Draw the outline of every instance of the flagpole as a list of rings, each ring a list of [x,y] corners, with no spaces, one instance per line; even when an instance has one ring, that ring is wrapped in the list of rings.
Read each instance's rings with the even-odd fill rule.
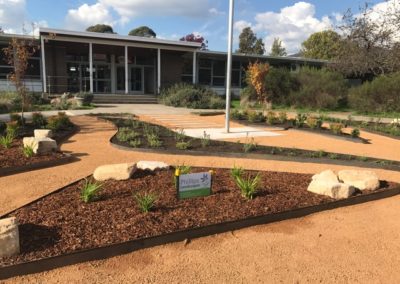
[[[229,22],[228,43],[227,69],[226,80],[226,114],[225,129],[228,134],[230,131],[230,114],[231,92],[231,85],[232,63],[232,56],[233,34],[233,29],[234,7],[234,0],[230,0],[229,9]]]

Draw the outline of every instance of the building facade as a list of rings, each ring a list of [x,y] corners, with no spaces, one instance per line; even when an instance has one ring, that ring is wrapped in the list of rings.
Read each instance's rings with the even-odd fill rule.
[[[31,91],[52,94],[87,92],[95,94],[115,94],[136,95],[157,94],[161,88],[179,82],[184,82],[209,86],[221,94],[225,92],[227,53],[201,50],[201,44],[192,42],[173,41],[161,39],[88,32],[79,32],[45,28],[40,28],[39,37],[35,39],[40,48],[29,61],[29,68],[26,81],[27,88]],[[238,94],[244,85],[244,75],[248,64],[255,61],[266,62],[273,66],[279,66],[288,68],[294,71],[305,65],[319,67],[325,65],[326,61],[289,57],[256,56],[240,54],[234,54],[233,58],[232,81],[232,88],[234,93]],[[13,87],[7,76],[13,68],[5,62],[4,54],[0,53],[0,90],[13,90]],[[6,47],[11,38],[16,35],[0,35],[0,49]]]

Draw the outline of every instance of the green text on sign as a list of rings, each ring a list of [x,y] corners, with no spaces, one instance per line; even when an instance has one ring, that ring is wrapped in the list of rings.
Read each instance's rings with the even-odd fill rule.
[[[204,172],[202,173],[196,173],[183,175],[179,176],[178,191],[178,195],[180,199],[207,196],[211,194],[211,184],[212,184],[211,180],[212,176],[209,172]]]

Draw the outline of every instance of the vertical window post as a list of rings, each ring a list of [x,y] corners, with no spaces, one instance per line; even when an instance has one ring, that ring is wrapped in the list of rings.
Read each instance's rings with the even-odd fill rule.
[[[158,48],[157,53],[157,89],[158,93],[160,93],[161,83],[161,50],[162,49]]]
[[[90,93],[92,93],[94,92],[93,77],[93,48],[92,43],[89,43],[89,68],[90,86]]]
[[[125,46],[125,54],[124,58],[125,66],[125,93],[128,94],[129,92],[129,78],[128,61],[128,46]]]
[[[197,67],[197,54],[195,50],[193,53],[193,66],[192,79],[192,83],[195,84],[196,84],[197,74],[196,75]]]

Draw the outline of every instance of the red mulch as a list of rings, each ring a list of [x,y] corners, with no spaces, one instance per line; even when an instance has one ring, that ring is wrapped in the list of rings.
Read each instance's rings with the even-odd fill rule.
[[[155,172],[137,171],[129,181],[105,181],[99,200],[88,204],[83,203],[80,199],[80,188],[83,182],[69,186],[38,201],[15,211],[9,216],[16,216],[20,224],[20,240],[22,253],[17,256],[0,259],[0,266],[4,266],[69,253],[80,250],[103,246],[187,229],[263,215],[330,202],[333,199],[311,193],[306,190],[312,175],[291,173],[271,172],[261,172],[262,184],[256,197],[252,200],[247,200],[242,197],[239,190],[230,176],[230,170],[217,169],[213,185],[213,192],[212,196],[183,200],[177,200],[173,179],[173,170]],[[133,195],[140,192],[153,192],[159,197],[154,210],[146,214],[139,211]],[[387,183],[384,188],[391,188],[397,185],[393,183]],[[204,171],[209,169],[197,169],[192,171]],[[246,172],[254,176],[255,172]]]

